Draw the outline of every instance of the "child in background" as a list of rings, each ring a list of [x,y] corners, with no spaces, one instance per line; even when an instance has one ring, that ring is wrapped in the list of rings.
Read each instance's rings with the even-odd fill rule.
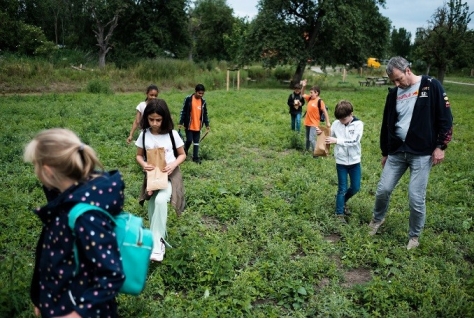
[[[50,129],[41,132],[25,147],[24,160],[33,164],[36,175],[43,185],[48,203],[34,211],[43,224],[37,247],[30,294],[34,307],[35,315],[43,317],[118,317],[116,295],[126,279],[122,269],[121,257],[115,236],[113,221],[103,213],[93,210],[84,213],[77,218],[73,232],[68,223],[68,212],[77,203],[92,203],[114,215],[121,213],[124,202],[124,183],[121,175],[118,171],[104,172],[94,150],[81,142],[77,135],[66,129]],[[80,263],[77,267],[74,252],[74,244],[77,248]]]
[[[296,131],[300,133],[302,108],[305,102],[305,101],[301,93],[302,84],[295,84],[293,93],[289,95],[287,103],[289,107],[289,112],[291,116],[291,130]]]
[[[331,127],[330,121],[324,101],[320,97],[320,88],[317,86],[313,86],[310,90],[310,95],[304,94],[304,90],[307,83],[307,81],[303,79],[302,84],[302,93],[304,98],[307,102],[307,111],[306,111],[304,124],[306,128],[306,151],[309,151],[311,146],[311,151],[314,152],[316,141],[316,130],[320,124],[320,111],[323,111],[326,119],[326,123],[327,127]],[[313,155],[314,159],[318,157]]]
[[[139,126],[141,121],[142,115],[147,104],[147,102],[158,97],[159,91],[158,87],[157,86],[152,84],[147,88],[146,93],[146,98],[144,102],[139,103],[139,104],[136,108],[136,115],[134,121],[133,121],[131,130],[128,138],[127,139],[127,144],[130,144],[133,139],[133,136],[135,131]]]
[[[326,144],[335,144],[334,153],[336,163],[336,167],[338,179],[338,189],[336,197],[336,215],[344,219],[344,215],[350,215],[350,211],[345,203],[360,190],[361,178],[361,140],[363,133],[364,123],[353,115],[353,106],[349,101],[343,100],[337,103],[334,114],[336,119],[331,126],[331,136],[326,138]],[[350,187],[348,187],[348,183],[347,175],[350,179]],[[319,128],[317,133],[320,134]]]
[[[168,185],[166,189],[159,190],[147,193],[151,196],[148,203],[148,214],[150,221],[150,230],[152,231],[154,239],[154,245],[152,254],[150,258],[153,261],[162,261],[165,253],[165,245],[171,247],[166,241],[166,228],[168,213],[168,201],[175,203],[175,207],[182,207],[181,203],[176,203],[173,196],[183,192],[181,173],[178,166],[187,158],[183,147],[184,143],[177,132],[173,129],[174,126],[169,109],[165,101],[161,99],[154,99],[149,102],[146,107],[142,118],[141,125],[143,129],[135,143],[137,150],[136,160],[144,171],[150,171],[154,169],[153,165],[147,163],[144,158],[147,149],[152,149],[161,147],[165,147],[165,157],[166,165],[162,171],[168,174],[169,178]],[[174,139],[178,156],[175,157],[171,133]]]
[[[205,92],[205,88],[201,83],[195,86],[195,93],[190,95],[185,98],[180,115],[179,128],[184,127],[186,135],[185,150],[187,156],[190,145],[193,144],[193,154],[192,161],[201,164],[198,154],[199,154],[199,147],[201,128],[205,125],[208,132],[210,129],[206,101],[203,97]]]

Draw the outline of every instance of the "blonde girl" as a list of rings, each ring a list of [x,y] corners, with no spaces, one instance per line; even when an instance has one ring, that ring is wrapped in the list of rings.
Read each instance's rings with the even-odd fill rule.
[[[34,165],[35,174],[42,184],[47,200],[46,204],[34,210],[42,225],[41,234],[37,243],[35,261],[30,293],[34,308],[35,315],[45,317],[118,317],[117,304],[115,298],[125,279],[112,221],[104,214],[94,210],[87,212],[77,218],[73,231],[68,224],[68,213],[76,203],[86,203],[106,209],[112,216],[118,214],[122,209],[124,201],[124,185],[121,174],[117,171],[104,172],[95,152],[90,146],[86,145],[71,130],[55,128],[39,132],[24,150],[24,160]],[[77,247],[79,265],[75,265],[74,246]]]

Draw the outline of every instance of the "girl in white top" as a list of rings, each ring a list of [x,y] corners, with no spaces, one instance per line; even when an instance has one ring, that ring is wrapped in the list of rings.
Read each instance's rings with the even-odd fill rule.
[[[146,97],[145,101],[139,103],[136,108],[136,115],[132,124],[132,127],[129,135],[127,139],[127,144],[130,144],[133,138],[134,133],[137,128],[140,124],[142,117],[142,115],[144,111],[148,101],[158,98],[159,90],[157,86],[153,84],[152,84],[147,88],[146,93]]]
[[[161,147],[165,148],[165,157],[166,165],[161,171],[171,175],[175,169],[179,169],[179,165],[186,160],[186,155],[184,149],[184,143],[177,131],[173,130],[174,126],[169,109],[165,101],[161,99],[152,99],[146,106],[141,122],[141,126],[143,129],[135,143],[137,150],[136,160],[144,171],[150,171],[154,169],[153,165],[146,162],[144,158],[146,155],[146,150]],[[150,228],[153,234],[154,240],[154,246],[151,258],[152,261],[162,261],[165,253],[165,245],[170,245],[165,241],[166,235],[166,227],[168,212],[168,206],[167,204],[170,200],[172,192],[172,184],[168,180],[168,188],[147,193],[151,196],[148,203],[148,215],[150,219]],[[175,156],[170,134],[171,133],[174,139],[177,152],[177,157]]]

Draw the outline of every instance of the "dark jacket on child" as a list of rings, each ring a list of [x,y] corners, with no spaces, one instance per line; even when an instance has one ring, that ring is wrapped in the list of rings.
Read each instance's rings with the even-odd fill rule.
[[[192,98],[194,94],[190,94],[192,95],[187,96],[184,100],[182,109],[180,113],[180,117],[179,124],[184,126],[186,130],[188,130],[190,126],[191,122],[191,116]],[[203,98],[201,98],[202,112],[201,110],[200,122],[201,120],[200,126],[201,128],[204,124],[207,128],[210,125],[208,116],[206,100]]]
[[[302,108],[304,105],[305,104],[305,100],[302,94],[295,94],[294,92],[290,94],[288,98],[287,104],[289,107],[289,112],[291,115],[295,115],[299,113],[302,113]],[[301,105],[297,108],[295,108],[294,101],[295,99],[299,100],[301,103]]]
[[[77,218],[73,233],[68,224],[68,214],[71,208],[77,203],[86,203],[100,207],[108,211],[112,215],[116,215],[122,211],[124,200],[124,183],[121,175],[118,171],[104,172],[82,183],[77,183],[62,193],[44,188],[48,204],[34,211],[43,223],[41,234],[36,249],[36,257],[30,293],[33,304],[40,309],[42,317],[53,317],[62,316],[75,311],[83,317],[117,317],[117,306],[115,298],[124,282],[125,278],[122,268],[121,258],[114,232],[112,220],[104,214],[97,211],[89,211]],[[74,255],[74,242],[77,246],[79,265],[77,274],[76,263]]]

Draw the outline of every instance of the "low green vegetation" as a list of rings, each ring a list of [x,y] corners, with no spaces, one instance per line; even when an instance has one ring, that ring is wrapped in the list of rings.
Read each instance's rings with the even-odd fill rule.
[[[95,67],[96,62],[90,55],[71,50],[61,50],[53,57],[49,59],[35,58],[27,58],[6,54],[0,56],[0,94],[49,93],[83,92],[94,93],[106,93],[144,92],[145,88],[151,83],[156,83],[161,90],[168,91],[193,89],[196,83],[205,83],[207,90],[234,90],[238,88],[279,88],[288,89],[296,68],[287,65],[269,69],[263,68],[261,64],[255,64],[244,67],[237,71],[232,64],[224,61],[214,61],[195,63],[190,61],[165,58],[149,59],[140,59],[124,68],[119,68],[112,64],[108,64],[103,70]],[[308,83],[317,84],[324,89],[356,89],[360,87],[359,81],[363,81],[367,76],[380,77],[385,75],[384,66],[377,69],[370,68],[348,69],[344,78],[344,66],[328,67],[323,70],[315,66],[308,66],[303,77],[308,79]],[[449,80],[463,82],[474,83],[474,78],[468,75],[465,69],[454,74],[450,74]],[[416,73],[421,74],[425,70],[415,69]]]
[[[474,317],[474,301],[473,173],[472,162],[474,132],[472,128],[474,90],[469,86],[445,83],[454,113],[454,139],[449,146],[444,163],[433,168],[427,193],[427,222],[418,249],[406,251],[408,222],[407,175],[403,178],[394,192],[386,223],[378,235],[369,238],[367,225],[370,220],[376,186],[381,172],[378,142],[382,111],[387,87],[360,87],[357,82],[358,75],[352,74],[351,84],[344,84],[340,78],[321,92],[332,113],[337,100],[347,99],[354,103],[356,115],[364,121],[362,190],[349,203],[352,213],[347,224],[341,224],[334,216],[337,181],[334,158],[314,158],[304,151],[304,133],[296,134],[290,130],[290,119],[285,102],[291,90],[277,88],[272,89],[210,90],[206,92],[212,131],[201,143],[202,165],[187,160],[182,166],[188,207],[180,218],[171,209],[168,222],[169,241],[175,248],[167,250],[163,263],[151,265],[146,290],[138,297],[119,295],[120,314],[125,317]],[[120,169],[126,182],[126,209],[146,218],[146,210],[137,203],[142,174],[135,160],[136,147],[125,145],[137,104],[145,98],[144,90],[148,82],[132,94],[109,94],[103,81],[89,87],[103,94],[82,93],[0,96],[2,132],[0,136],[1,193],[0,203],[0,316],[5,317],[33,317],[28,291],[33,267],[35,246],[42,225],[30,210],[46,202],[31,166],[22,162],[23,146],[40,130],[53,127],[66,127],[77,132],[83,141],[94,148],[107,169]],[[162,90],[159,96],[167,101],[177,122],[183,97],[193,91]]]

